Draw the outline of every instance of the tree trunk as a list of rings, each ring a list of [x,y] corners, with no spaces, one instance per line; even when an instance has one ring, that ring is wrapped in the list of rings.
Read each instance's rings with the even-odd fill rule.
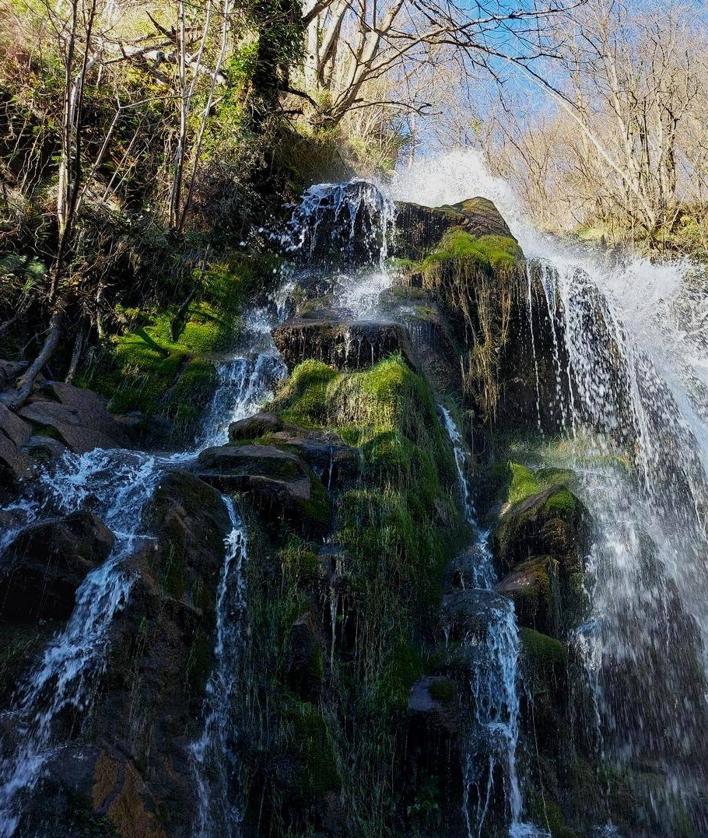
[[[61,334],[63,321],[63,311],[57,307],[51,315],[48,332],[40,352],[24,375],[20,378],[17,392],[7,405],[16,410],[24,404],[31,393],[36,379],[53,355],[58,345]]]

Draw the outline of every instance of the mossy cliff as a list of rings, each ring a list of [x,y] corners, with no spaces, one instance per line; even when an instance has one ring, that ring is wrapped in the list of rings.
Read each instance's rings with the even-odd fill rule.
[[[359,322],[325,314],[292,318],[274,335],[290,373],[261,413],[230,425],[228,443],[203,450],[182,472],[166,473],[145,513],[144,528],[152,537],[126,562],[135,579],[130,598],[110,627],[110,650],[91,722],[73,736],[39,788],[42,799],[25,824],[51,823],[63,834],[187,836],[193,827],[196,802],[189,743],[195,740],[213,656],[216,594],[229,520],[220,492],[233,496],[246,523],[245,613],[231,736],[240,771],[231,788],[243,813],[245,835],[456,836],[466,834],[463,804],[474,810],[477,790],[466,781],[476,707],[470,680],[494,616],[513,604],[520,637],[520,733],[516,759],[525,800],[524,817],[556,836],[586,835],[608,805],[617,824],[629,825],[632,805],[620,801],[624,780],[613,783],[617,800],[607,798],[606,768],[578,719],[576,629],[588,616],[585,565],[594,526],[580,497],[572,470],[541,468],[514,440],[538,444],[538,426],[552,430],[555,407],[544,402],[544,376],[555,381],[553,359],[538,336],[536,366],[528,344],[529,279],[521,250],[492,204],[475,200],[439,210],[401,208],[412,226],[397,244],[399,282],[381,301],[393,322]],[[125,313],[124,329],[82,375],[123,411],[139,410],[145,434],[160,442],[199,432],[199,418],[210,399],[220,353],[232,346],[247,299],[270,278],[277,261],[268,257],[208,268],[188,305]],[[480,536],[465,518],[453,449],[441,420],[440,403],[453,415],[473,455],[467,464],[480,526],[487,532],[498,583],[492,591],[475,589]],[[37,649],[22,625],[2,626],[9,645],[3,670],[13,678]],[[502,835],[508,827],[503,778],[493,773],[483,834]],[[351,355],[340,350],[355,338],[366,348]]]
[[[262,436],[257,442],[289,447],[289,441],[307,435],[311,440],[326,432],[357,451],[358,474],[328,483],[336,508],[325,544],[304,541],[290,530],[260,532],[256,521],[251,529],[254,553],[249,564],[249,609],[253,633],[246,673],[251,711],[246,758],[250,817],[258,817],[262,834],[300,834],[330,828],[341,834],[376,834],[402,821],[404,788],[396,782],[405,748],[408,691],[426,669],[426,639],[435,620],[446,562],[464,543],[466,533],[456,497],[454,464],[429,385],[399,357],[393,356],[365,370],[346,374],[315,360],[300,363],[268,409],[284,422],[285,432]]]
[[[190,441],[198,431],[204,408],[216,384],[216,361],[220,354],[231,350],[238,339],[241,315],[256,293],[267,290],[279,273],[280,259],[271,253],[246,257],[232,256],[228,262],[211,264],[195,273],[191,294],[175,305],[116,309],[116,334],[95,351],[81,369],[77,383],[95,390],[109,399],[109,410],[122,414],[138,413],[147,436],[164,441],[166,436],[173,444]]]

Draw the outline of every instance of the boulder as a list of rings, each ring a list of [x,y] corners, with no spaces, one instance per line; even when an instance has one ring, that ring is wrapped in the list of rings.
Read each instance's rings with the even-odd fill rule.
[[[35,394],[19,412],[20,417],[38,428],[50,428],[74,453],[84,453],[95,448],[107,448],[128,447],[129,439],[125,426],[115,419],[107,410],[105,400],[94,392],[59,382],[49,382],[43,385],[40,393]]]
[[[397,231],[395,247],[395,256],[418,260],[436,245],[447,230],[453,227],[461,227],[474,236],[495,235],[513,238],[507,224],[492,202],[485,198],[477,197],[456,204],[433,208],[411,203],[401,202],[397,204]]]
[[[293,480],[307,476],[307,467],[301,459],[293,454],[270,445],[227,445],[205,449],[198,457],[197,468],[199,476],[209,482],[228,488],[244,488],[246,477],[257,476],[286,480]]]
[[[106,559],[113,545],[114,537],[96,515],[82,511],[33,525],[20,532],[3,553],[0,575],[0,619],[6,622],[24,622],[42,619],[67,619],[72,612],[75,601],[75,593],[87,574]]]
[[[454,642],[460,641],[467,642],[473,639],[479,640],[486,637],[489,626],[497,623],[509,610],[512,606],[508,598],[487,589],[472,589],[470,590],[458,591],[445,595],[443,599],[442,616],[443,627],[448,640]]]
[[[236,422],[230,423],[228,431],[230,442],[239,442],[245,440],[252,440],[262,436],[268,434],[278,431],[282,428],[282,422],[275,414],[263,412],[260,412],[251,417],[247,417]]]
[[[320,534],[330,526],[331,506],[325,490],[320,481],[303,460],[291,453],[269,445],[226,445],[220,447],[207,449],[199,455],[196,466],[196,474],[203,480],[223,490],[244,492],[252,507],[271,523],[286,522],[300,530],[313,534]]]
[[[548,555],[533,558],[518,565],[495,586],[497,591],[513,600],[517,617],[517,623],[521,626],[532,628],[555,637],[560,631],[561,612],[567,617],[570,610],[561,601],[558,573],[558,562]]]
[[[360,457],[358,450],[343,443],[339,437],[333,434],[297,428],[289,428],[270,435],[269,440],[272,444],[298,455],[317,475],[328,489],[335,486],[340,487],[343,482],[355,478],[359,471]]]
[[[215,488],[188,472],[176,470],[164,475],[143,514],[144,525],[156,534],[158,551],[152,559],[152,573],[168,594],[189,604],[213,610],[213,602],[202,602],[201,592],[205,587],[213,587],[217,584],[224,556],[224,539],[231,529],[230,519],[222,496]]]
[[[0,402],[0,434],[4,434],[8,438],[18,447],[24,445],[30,437],[32,432],[31,426]]]
[[[58,459],[67,451],[67,447],[61,442],[53,437],[41,435],[32,435],[23,446],[22,450],[30,456],[33,460],[44,461],[50,461]]]
[[[502,514],[493,535],[493,545],[495,557],[503,572],[507,573],[518,564],[536,556],[550,556],[558,561],[567,575],[582,572],[584,556],[589,534],[589,516],[582,502],[565,486],[557,484],[523,499],[513,505]]]
[[[412,347],[404,328],[399,324],[373,321],[317,320],[294,318],[287,321],[273,331],[273,339],[289,369],[293,368],[304,359],[311,358],[322,361],[338,369],[346,370],[357,369],[370,366],[393,353],[400,352],[410,366],[417,369]]]
[[[17,448],[14,442],[4,435],[0,433],[0,495],[10,496],[17,491],[18,485],[24,481],[32,475],[32,463],[29,457]]]

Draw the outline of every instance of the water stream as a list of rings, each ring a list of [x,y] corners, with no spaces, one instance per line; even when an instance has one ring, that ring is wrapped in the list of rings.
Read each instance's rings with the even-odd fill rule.
[[[53,637],[30,676],[19,686],[10,712],[18,745],[0,763],[0,837],[8,838],[17,832],[23,801],[34,789],[45,765],[62,742],[55,739],[59,720],[68,712],[85,719],[90,713],[98,684],[104,671],[108,631],[115,615],[128,599],[133,578],[124,566],[137,549],[151,537],[143,529],[142,514],[166,470],[188,466],[205,447],[226,442],[229,423],[256,411],[285,372],[270,339],[270,319],[265,309],[251,311],[246,323],[247,351],[218,366],[219,383],[207,413],[201,438],[193,450],[167,454],[117,449],[97,449],[81,456],[67,453],[55,467],[46,471],[34,489],[36,497],[26,502],[22,525],[78,510],[88,503],[115,535],[115,545],[107,561],[90,573],[76,592],[76,604],[66,627]],[[230,628],[224,637],[224,623],[241,588],[242,530],[231,500],[224,498],[234,526],[227,539],[218,606],[224,611],[217,613],[216,666],[205,708],[204,732],[200,740],[206,755],[212,738],[219,735],[228,692],[222,682],[223,655],[234,653],[235,639]],[[272,305],[275,318],[283,315],[282,294],[275,295]],[[199,780],[200,801],[206,786]]]
[[[469,637],[471,699],[474,716],[468,732],[465,752],[463,812],[468,838],[478,838],[483,835],[492,802],[497,771],[502,770],[510,838],[540,837],[548,834],[523,820],[524,806],[517,754],[520,728],[520,642],[513,601],[493,593],[497,579],[489,542],[489,533],[479,526],[472,499],[468,453],[462,435],[449,410],[440,405],[444,425],[453,448],[460,492],[467,521],[475,535],[474,549],[463,573],[471,580],[470,595],[480,599],[488,619],[482,638]]]
[[[641,256],[620,257],[565,244],[534,230],[508,185],[489,174],[478,152],[460,151],[402,172],[392,191],[396,198],[437,206],[480,195],[494,200],[530,260],[527,289],[532,352],[542,328],[550,326],[556,396],[560,406],[560,429],[531,455],[533,465],[568,464],[580,477],[576,489],[592,514],[595,532],[587,573],[591,615],[573,639],[584,663],[591,711],[583,724],[596,728],[600,755],[637,793],[642,820],[636,834],[669,828],[671,810],[680,811],[698,835],[708,833],[708,808],[705,803],[708,765],[706,686],[708,635],[708,295],[688,262],[653,264]]]

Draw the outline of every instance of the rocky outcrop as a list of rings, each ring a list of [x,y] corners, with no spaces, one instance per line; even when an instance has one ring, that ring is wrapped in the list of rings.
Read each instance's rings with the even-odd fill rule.
[[[89,572],[104,561],[110,552],[114,539],[112,534],[95,515],[89,512],[77,512],[70,515],[31,526],[22,531],[8,547],[2,557],[2,568],[0,572],[0,622],[31,622],[48,619],[67,619],[73,610],[75,592]]]
[[[26,405],[19,410],[19,416],[35,428],[56,435],[68,448],[76,453],[84,453],[95,448],[105,448],[128,447],[129,439],[124,426],[108,412],[105,400],[93,392],[58,382],[49,382],[42,389],[41,393],[35,394]]]
[[[273,339],[288,367],[292,369],[304,358],[316,359],[342,370],[351,370],[370,366],[393,353],[399,352],[412,367],[416,367],[413,351],[405,330],[399,325],[394,323],[293,319],[273,330]]]
[[[271,522],[290,522],[306,533],[322,533],[328,528],[331,514],[330,503],[322,483],[302,459],[296,455],[270,445],[226,445],[219,447],[207,449],[199,455],[195,471],[202,480],[226,490],[243,492],[253,508]]]
[[[244,418],[230,424],[228,432],[230,442],[238,442],[246,440],[252,440],[267,434],[281,430],[282,426],[282,421],[274,414],[270,413],[260,412],[253,416]]]
[[[535,556],[551,555],[561,562],[569,573],[582,570],[582,562],[589,532],[589,515],[581,502],[571,491],[561,484],[555,484],[527,497],[512,505],[503,512],[493,535],[493,544],[496,558],[503,571],[508,571],[521,562]]]
[[[89,724],[81,726],[82,718],[67,719],[67,744],[59,751],[40,783],[27,834],[85,835],[76,821],[94,824],[98,835],[108,835],[188,838],[193,833],[196,793],[190,745],[201,733],[204,688],[213,663],[213,637],[218,584],[224,560],[224,539],[231,527],[228,512],[220,493],[189,473],[176,471],[164,476],[144,514],[145,525],[155,538],[125,560],[124,570],[134,579],[127,602],[117,613],[108,631],[105,669]]]
[[[475,236],[490,235],[512,237],[511,231],[493,203],[486,198],[476,197],[457,204],[433,208],[412,203],[397,203],[397,231],[395,247],[395,254],[402,258],[419,260],[436,246],[446,231],[454,227],[460,227]]]

